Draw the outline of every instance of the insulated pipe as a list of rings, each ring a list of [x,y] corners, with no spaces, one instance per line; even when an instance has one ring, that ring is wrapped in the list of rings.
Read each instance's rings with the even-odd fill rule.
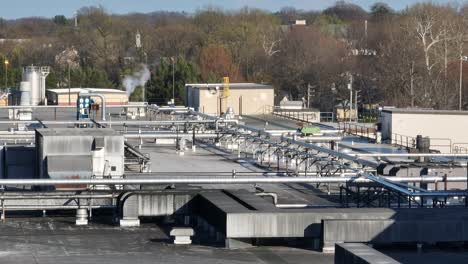
[[[291,144],[298,145],[306,148],[313,149],[320,152],[328,154],[333,156],[364,165],[372,167],[376,167],[380,165],[380,163],[375,162],[363,159],[361,159],[352,155],[333,150],[324,147],[316,146],[318,145],[303,142],[292,139],[286,138],[285,141]]]
[[[468,153],[359,153],[357,154],[349,154],[358,157],[468,157]]]
[[[182,134],[176,135],[175,133],[173,134],[124,134],[124,137],[127,138],[131,139],[138,138],[167,138],[172,139],[179,138],[192,139],[192,135],[186,134]],[[209,133],[201,133],[199,134],[195,134],[196,136],[194,137],[199,138],[215,138],[219,137],[215,134]]]
[[[13,205],[5,205],[2,207],[0,205],[0,208],[3,208],[3,209],[8,211],[17,210],[62,210],[73,209],[86,208],[86,209],[90,208],[95,209],[110,208],[114,208],[117,206],[113,205],[61,205],[35,205],[29,206],[21,205],[17,206]]]
[[[343,167],[354,171],[360,175],[377,183],[381,184],[386,187],[402,193],[408,196],[425,196],[429,197],[436,196],[465,196],[467,192],[440,192],[436,191],[418,192],[409,191],[408,189],[401,187],[382,177],[373,175],[357,169],[345,164],[342,164]],[[336,157],[361,164],[362,165],[374,167],[374,168],[380,164],[375,162],[374,162],[363,159],[347,154],[326,148],[292,139],[286,138],[282,138],[282,141],[286,141],[287,143],[311,149]],[[237,126],[240,128],[250,131],[258,132],[260,134],[265,134],[269,137],[269,134],[263,131],[263,132],[258,129],[253,128],[244,126]],[[267,144],[275,144],[269,140],[270,142]],[[234,132],[239,134],[241,132]]]
[[[103,180],[91,179],[76,179],[72,180],[66,179],[22,179],[14,180],[6,179],[0,180],[0,185],[29,185],[33,186],[62,185],[76,185],[80,184],[97,185],[129,185],[158,184],[247,184],[270,183],[324,183],[343,182],[343,178],[339,177],[332,179],[325,177],[316,178],[304,177],[289,177],[267,178],[192,178],[182,178],[176,179],[172,177],[164,179],[160,178],[156,179],[107,179]],[[387,187],[400,192],[408,196],[415,197],[423,196],[428,197],[466,196],[466,191],[439,191],[417,192],[413,192],[388,181],[381,177],[377,177],[369,174],[363,173],[362,175],[370,180],[381,184]],[[347,180],[350,181],[359,182],[357,178]]]
[[[194,175],[190,177],[159,176],[158,178],[105,179],[0,179],[0,186],[3,185],[7,186],[12,185],[35,185],[39,186],[56,185],[136,185],[159,184],[244,184],[267,183],[336,183],[355,182],[359,183],[364,182],[375,182],[375,180],[361,177],[235,177],[237,178],[223,176],[221,177],[206,177]],[[397,182],[434,182],[443,180],[443,176],[431,176],[425,177],[419,176],[417,177],[378,177],[380,178]],[[466,177],[462,176],[448,177],[447,180],[461,182],[466,181]]]
[[[119,196],[117,195],[109,194],[87,195],[9,195],[8,194],[0,196],[0,200],[12,200],[33,199],[109,199],[116,198]]]
[[[11,106],[0,106],[0,110],[5,109],[19,109],[28,108],[39,109],[62,108],[76,108],[76,106],[72,105],[38,105],[34,106],[34,105],[29,106],[13,105]],[[121,104],[123,105],[108,105],[107,108],[114,108],[133,107],[139,107],[126,104]]]
[[[97,97],[101,98],[101,102],[102,106],[101,115],[103,121],[105,121],[106,111],[106,101],[105,96],[101,95],[103,94],[95,93],[80,93],[79,96],[84,96]]]
[[[208,123],[211,124],[215,124],[217,120],[165,120],[153,121],[133,120],[111,121],[107,121],[99,121],[100,124],[106,125],[110,124],[111,125],[146,125],[150,126],[161,125],[184,124],[204,124]],[[80,120],[72,121],[63,121],[45,120],[41,120],[42,123],[47,124],[57,125],[64,124],[86,124],[91,123],[88,121],[78,121]],[[40,123],[36,120],[27,121],[21,120],[14,120],[10,121],[0,120],[0,124],[25,124]],[[218,123],[230,123],[235,124],[239,121],[235,120],[219,120]]]

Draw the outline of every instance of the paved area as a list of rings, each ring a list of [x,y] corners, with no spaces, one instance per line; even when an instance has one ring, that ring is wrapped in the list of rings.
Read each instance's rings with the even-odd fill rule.
[[[6,224],[0,224],[0,263],[5,264],[15,263],[28,264],[57,263],[143,263],[240,263],[333,263],[333,255],[329,255],[304,249],[281,247],[261,247],[244,250],[230,250],[222,248],[197,245],[181,246],[172,244],[166,234],[155,223],[147,223],[137,228],[124,229],[106,224],[93,224],[83,227],[78,227],[73,225],[74,218],[52,217],[54,218],[25,218],[7,219]]]

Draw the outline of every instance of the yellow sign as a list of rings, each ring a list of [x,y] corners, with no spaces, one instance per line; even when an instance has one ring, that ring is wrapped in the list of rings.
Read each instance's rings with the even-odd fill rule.
[[[229,95],[229,77],[223,77],[223,97],[228,97]]]

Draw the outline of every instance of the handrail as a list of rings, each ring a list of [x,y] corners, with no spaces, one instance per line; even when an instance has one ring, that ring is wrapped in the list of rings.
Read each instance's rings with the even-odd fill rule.
[[[365,126],[357,124],[345,122],[339,122],[339,130],[341,130],[345,133],[348,134],[362,137],[375,140],[376,138],[376,132],[374,128],[373,127]]]

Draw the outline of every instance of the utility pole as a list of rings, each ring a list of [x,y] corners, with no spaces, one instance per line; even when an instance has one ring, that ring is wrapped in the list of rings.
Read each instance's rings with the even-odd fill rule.
[[[4,60],[5,70],[5,91],[8,87],[8,67],[9,63],[8,59],[6,59]]]
[[[351,73],[349,73],[349,79],[348,88],[350,92],[349,109],[349,122],[352,122],[352,118],[353,102],[353,91],[352,89],[353,77]]]
[[[461,112],[462,108],[462,91],[463,83],[462,85],[463,75],[463,61],[467,61],[468,60],[468,56],[465,56],[461,55],[460,58],[460,67],[459,84],[459,109]]]
[[[68,61],[68,93],[69,105],[71,105],[71,79],[70,64],[72,62]]]
[[[411,102],[411,108],[414,108],[414,86],[413,88],[414,80],[414,61],[412,61],[410,77],[410,86]]]
[[[143,102],[147,102],[146,97],[147,92],[146,89],[146,84],[144,84],[142,88],[143,88],[142,90],[143,94],[142,96]],[[146,67],[148,67],[149,69],[148,62],[148,57],[146,52],[144,50],[143,53],[145,57],[145,63]]]
[[[356,117],[356,122],[358,122],[358,96],[359,90],[355,90],[355,100],[354,104],[355,102]]]
[[[172,65],[172,103],[175,104],[175,61],[174,57],[171,57]]]

